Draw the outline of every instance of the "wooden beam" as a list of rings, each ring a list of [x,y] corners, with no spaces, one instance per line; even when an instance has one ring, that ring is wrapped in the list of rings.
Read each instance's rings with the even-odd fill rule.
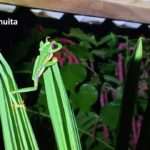
[[[102,0],[0,0],[0,3],[12,4],[16,5],[29,7],[34,8],[39,8],[44,9],[61,12],[66,12],[76,14],[86,15],[102,17],[109,17],[107,18],[126,20],[138,22],[150,23],[150,0]]]

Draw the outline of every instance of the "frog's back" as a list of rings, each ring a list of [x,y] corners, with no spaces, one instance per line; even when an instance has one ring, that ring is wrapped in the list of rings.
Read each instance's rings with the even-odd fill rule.
[[[41,46],[40,44],[39,52],[40,50],[40,54],[38,55],[34,65],[32,79],[35,80],[33,79],[37,78],[37,76],[38,74],[45,64],[45,62],[49,56],[50,54],[50,50],[51,46],[50,48],[50,42],[46,42]]]

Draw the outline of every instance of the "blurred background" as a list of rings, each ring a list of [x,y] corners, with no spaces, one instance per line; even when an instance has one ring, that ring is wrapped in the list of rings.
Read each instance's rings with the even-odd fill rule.
[[[128,60],[135,48],[139,36],[144,36],[147,40],[144,44],[145,53],[141,68],[140,83],[138,91],[138,97],[136,101],[136,106],[132,123],[132,129],[129,141],[129,149],[136,149],[136,146],[139,140],[142,123],[146,110],[149,110],[149,72],[149,51],[150,45],[149,41],[150,31],[150,25],[147,23],[142,23],[106,18],[79,15],[75,14],[51,11],[40,9],[36,9],[12,5],[0,4],[0,19],[6,20],[10,18],[18,20],[18,25],[0,25],[0,50],[7,60],[14,72],[19,87],[25,87],[32,84],[31,77],[33,63],[38,53],[39,43],[42,40],[48,35],[54,39],[62,43],[63,49],[55,55],[58,59],[62,75],[69,98],[77,120],[83,150],[105,150],[114,149],[115,146],[118,126],[119,112],[121,104],[122,91],[126,73]],[[50,147],[52,149],[56,149],[56,145],[51,124],[49,119],[43,84],[41,79],[38,91],[23,96],[25,103],[30,110],[28,113],[40,147],[40,149],[46,150]],[[147,137],[144,141],[145,148],[140,150],[150,150],[150,145]],[[2,145],[0,149],[4,149],[3,145],[2,132],[0,137]],[[147,130],[146,137],[150,136],[149,128],[147,124]]]

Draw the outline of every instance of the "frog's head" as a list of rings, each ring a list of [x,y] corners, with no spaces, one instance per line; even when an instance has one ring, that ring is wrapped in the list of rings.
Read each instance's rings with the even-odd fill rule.
[[[50,42],[50,40],[49,42],[50,37],[46,37],[46,38],[45,42],[41,41],[40,44],[40,48],[39,49],[40,53],[42,51],[49,53],[53,53],[59,51],[62,47],[63,46],[59,43],[58,43],[55,41],[54,40]]]
[[[40,44],[39,51],[41,52],[44,51],[42,52],[47,52],[52,51],[52,47],[50,42],[49,39],[51,37],[46,37],[46,38],[45,42],[41,41]]]

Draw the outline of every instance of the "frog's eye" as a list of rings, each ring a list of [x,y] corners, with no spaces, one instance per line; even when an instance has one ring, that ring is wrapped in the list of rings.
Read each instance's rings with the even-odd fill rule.
[[[52,49],[53,49],[57,48],[57,44],[56,41],[52,41],[51,44]]]

